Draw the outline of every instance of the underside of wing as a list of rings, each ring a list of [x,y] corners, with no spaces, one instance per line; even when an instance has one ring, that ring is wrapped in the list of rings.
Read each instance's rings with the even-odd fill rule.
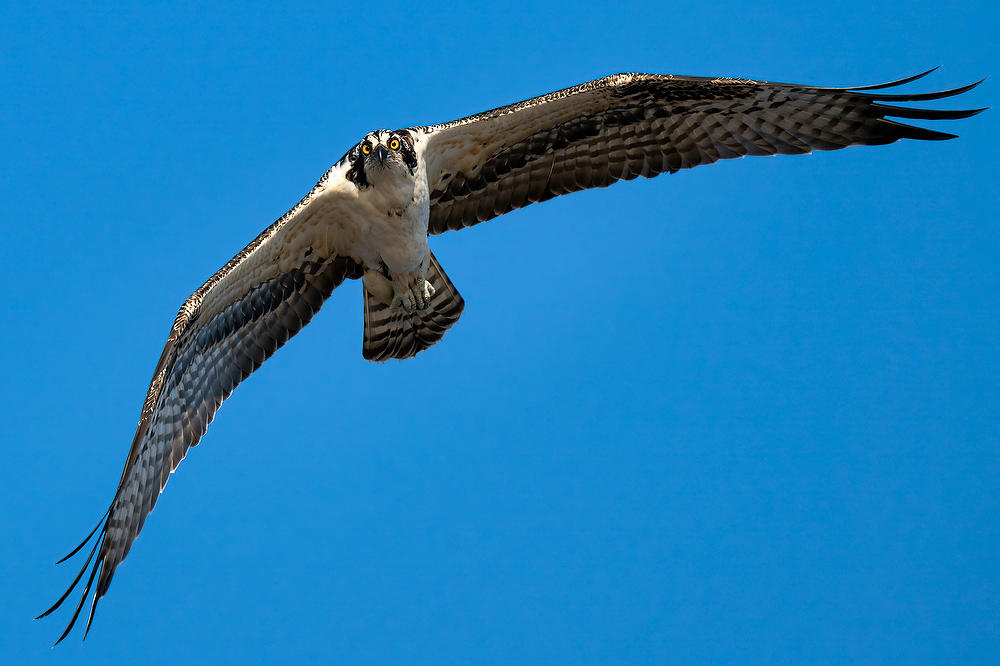
[[[93,563],[81,600],[59,641],[66,637],[76,621],[96,580],[87,626],[88,632],[98,600],[106,593],[117,566],[123,561],[168,479],[190,448],[199,442],[218,408],[236,386],[309,322],[335,288],[348,278],[359,278],[363,273],[358,263],[325,248],[326,236],[314,243],[302,228],[289,235],[287,230],[316,214],[311,201],[317,190],[260,235],[184,303],[176,319],[150,385],[129,455],[113,502],[99,525],[65,560],[83,548],[96,535],[90,554],[68,591],[42,616],[50,614],[63,603]]]
[[[624,74],[611,76],[442,125],[413,129],[421,136],[431,195],[429,233],[440,233],[477,224],[526,205],[568,193],[643,176],[647,177],[746,155],[804,154],[815,150],[835,150],[849,146],[887,144],[902,138],[932,140],[949,139],[955,136],[898,122],[891,118],[934,120],[968,118],[983,109],[945,111],[903,107],[883,102],[916,102],[959,95],[978,84],[928,94],[892,95],[876,91],[914,81],[930,72],[897,81],[857,88],[824,88],[738,79]]]

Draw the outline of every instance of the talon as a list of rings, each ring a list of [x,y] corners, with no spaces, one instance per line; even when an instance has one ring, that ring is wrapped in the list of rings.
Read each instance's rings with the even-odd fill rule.
[[[413,289],[418,309],[423,310],[430,306],[430,302],[431,298],[434,293],[434,288],[427,280],[419,279],[415,281]]]
[[[400,289],[396,286],[389,308],[402,307],[408,314],[418,310],[423,310],[430,306],[431,297],[437,292],[434,288],[427,280],[420,278],[415,278],[409,286],[404,289]]]

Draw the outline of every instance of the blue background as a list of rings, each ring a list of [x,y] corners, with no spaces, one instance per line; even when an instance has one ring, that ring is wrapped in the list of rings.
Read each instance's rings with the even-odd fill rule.
[[[98,609],[93,630],[81,649],[79,631],[50,651],[70,613],[32,622],[67,586],[80,564],[52,565],[87,533],[112,498],[150,375],[178,307],[188,294],[311,187],[321,173],[370,129],[440,122],[619,71],[739,76],[825,85],[868,84],[945,66],[911,90],[935,90],[998,74],[995,3],[982,2],[679,4],[429,6],[329,2],[282,9],[265,4],[139,6],[3,4],[0,25],[0,260],[5,340],[0,352],[3,429],[0,652],[4,663],[858,663],[993,663],[1000,651],[1000,400],[997,110],[960,122],[924,123],[963,136],[946,143],[908,142],[793,158],[747,159],[564,197],[430,243],[468,304],[462,320],[437,347],[411,361],[376,365],[362,360],[360,285],[343,285],[311,325],[238,389],[176,474]],[[937,109],[996,105],[995,78],[960,99],[929,104]]]

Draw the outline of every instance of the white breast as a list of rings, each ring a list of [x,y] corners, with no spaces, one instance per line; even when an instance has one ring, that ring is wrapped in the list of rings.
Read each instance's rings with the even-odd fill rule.
[[[354,254],[372,268],[378,268],[384,261],[391,274],[401,274],[415,272],[423,262],[428,252],[427,239],[427,227],[429,215],[429,196],[426,179],[426,174],[421,160],[414,176],[405,170],[384,172],[370,187],[358,191],[357,200],[358,223],[362,228],[355,241]]]

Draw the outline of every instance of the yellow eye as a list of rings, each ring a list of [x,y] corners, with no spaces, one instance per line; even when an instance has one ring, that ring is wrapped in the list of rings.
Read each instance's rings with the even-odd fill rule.
[[[392,138],[389,142],[388,146],[393,150],[398,150],[400,146],[400,141],[396,138]]]
[[[367,142],[363,144],[362,143],[361,150],[364,155],[367,155],[371,153],[371,146]]]

